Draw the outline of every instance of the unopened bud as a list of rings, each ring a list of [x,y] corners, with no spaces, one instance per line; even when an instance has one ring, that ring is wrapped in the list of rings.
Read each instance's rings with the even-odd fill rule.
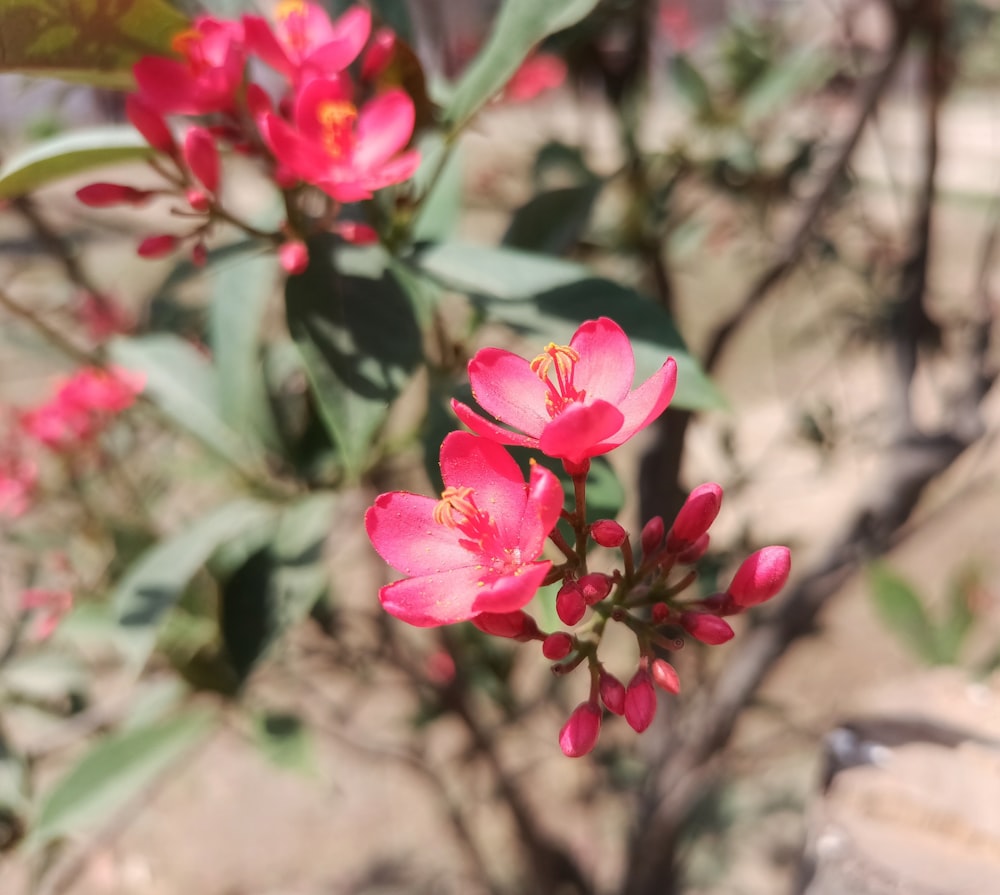
[[[197,267],[203,267],[207,261],[207,249],[203,241],[199,241],[192,247],[191,254],[191,259],[193,264]]]
[[[625,704],[626,690],[624,685],[618,678],[602,669],[599,678],[599,688],[601,699],[609,711],[620,716],[625,713]]]
[[[627,723],[637,732],[641,733],[649,727],[655,715],[657,703],[656,695],[650,673],[644,665],[640,665],[639,669],[629,682],[626,688],[624,707],[624,713]]]
[[[591,573],[578,578],[577,585],[586,604],[592,606],[606,598],[611,592],[613,585],[613,580],[610,576],[600,573]]]
[[[707,483],[697,487],[691,492],[678,514],[667,538],[667,548],[670,552],[677,553],[692,544],[707,532],[719,513],[723,497],[722,487],[715,483]]]
[[[353,221],[338,221],[333,226],[333,231],[347,242],[352,244],[361,246],[374,244],[379,241],[378,233],[369,225]]]
[[[654,624],[658,625],[666,623],[672,620],[674,614],[670,607],[665,603],[660,602],[653,605],[651,612],[651,618]]]
[[[129,205],[136,206],[144,204],[154,193],[150,191],[137,189],[129,186],[111,183],[101,182],[87,185],[77,190],[76,195],[78,200],[89,207],[98,208],[110,207],[118,205]]]
[[[211,202],[207,194],[202,190],[195,188],[189,188],[185,193],[185,197],[192,209],[199,213],[204,213],[208,211],[211,205]]]
[[[603,547],[610,548],[616,548],[621,546],[627,537],[627,532],[620,524],[613,520],[603,519],[593,523],[590,528],[590,532],[596,543]]]
[[[737,571],[727,591],[735,603],[743,607],[750,607],[769,600],[779,592],[785,584],[790,573],[791,563],[789,548],[782,546],[771,546],[760,549],[746,558]]]
[[[175,236],[166,234],[147,237],[142,240],[137,248],[137,254],[141,257],[149,259],[157,259],[166,256],[175,250],[179,243],[179,239]]]
[[[732,628],[724,619],[712,614],[700,612],[687,611],[681,614],[679,621],[684,630],[697,640],[708,645],[718,645],[726,642],[733,638],[734,632]]]
[[[285,243],[278,248],[278,257],[280,265],[288,274],[293,275],[301,274],[307,269],[309,262],[308,248],[303,241],[294,240]]]
[[[220,176],[220,166],[219,155],[215,140],[210,132],[201,126],[190,127],[185,136],[183,151],[185,161],[192,174],[201,182],[210,193],[217,192]]]
[[[561,621],[568,626],[572,626],[578,623],[584,616],[586,609],[586,603],[582,594],[575,582],[567,582],[559,590],[556,597],[556,612]]]
[[[378,77],[387,67],[391,61],[396,47],[396,35],[390,28],[382,27],[375,31],[372,37],[371,42],[362,60],[361,76],[363,80],[370,81]]]
[[[651,662],[650,670],[652,678],[656,685],[667,692],[675,695],[680,692],[680,682],[678,674],[676,670],[670,663],[663,659],[657,658]]]
[[[536,639],[541,634],[533,618],[522,611],[517,611],[508,613],[481,613],[470,620],[480,630],[491,635],[526,642]]]
[[[602,717],[601,709],[594,702],[584,702],[576,707],[561,730],[559,736],[560,747],[567,757],[580,757],[590,752],[595,746],[599,736]]]
[[[565,632],[555,632],[546,637],[542,644],[542,652],[545,657],[550,660],[557,661],[566,657],[573,650],[573,638]]]
[[[642,530],[640,539],[644,558],[658,550],[662,543],[665,529],[663,518],[656,515],[646,523]]]
[[[176,152],[176,145],[172,134],[167,126],[163,117],[136,94],[132,94],[126,97],[125,106],[126,115],[132,124],[152,147],[158,151],[173,156]]]

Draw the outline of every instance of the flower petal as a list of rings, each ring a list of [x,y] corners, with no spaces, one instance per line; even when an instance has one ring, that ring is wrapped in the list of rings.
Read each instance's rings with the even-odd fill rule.
[[[296,126],[304,137],[317,144],[317,148],[321,147],[326,136],[322,125],[324,105],[332,103],[343,103],[351,101],[351,91],[350,82],[335,74],[325,77],[312,79],[305,82],[296,95],[293,117]]]
[[[588,400],[602,399],[616,405],[627,396],[632,386],[635,372],[633,350],[627,336],[618,324],[606,317],[585,321],[577,330],[569,343],[581,356],[574,369],[574,387],[586,391]]]
[[[539,446],[537,438],[510,431],[483,417],[464,404],[452,398],[451,405],[453,410],[462,422],[474,432],[499,444],[536,448]]]
[[[384,164],[395,154],[406,146],[412,136],[415,120],[415,111],[413,102],[405,92],[399,89],[392,89],[376,97],[361,108],[357,124],[355,149],[352,158],[353,163],[362,170],[372,170]]]
[[[477,556],[461,546],[455,531],[435,522],[432,515],[438,501],[429,497],[403,492],[381,494],[365,514],[366,531],[377,552],[390,566],[407,575],[425,575],[473,565],[477,562]]]
[[[541,555],[546,540],[558,521],[564,500],[563,488],[556,475],[538,463],[533,463],[530,472],[527,501],[521,522],[519,545],[522,558],[529,560]]]
[[[612,447],[597,448],[613,436],[620,428],[624,419],[622,412],[606,401],[596,401],[583,404],[577,403],[569,405],[548,424],[539,439],[539,448],[547,455],[567,460],[575,464],[587,458],[606,452]]]
[[[367,41],[371,30],[371,13],[362,6],[355,6],[346,11],[333,25],[328,38],[321,43],[317,40],[303,60],[303,67],[315,72],[332,73],[344,70],[359,56]]]
[[[528,361],[508,351],[495,348],[483,348],[468,363],[468,372],[474,397],[483,409],[499,420],[537,438],[550,420],[546,409],[547,385],[531,369]]]
[[[316,182],[329,175],[331,160],[319,144],[305,138],[274,113],[265,113],[260,119],[258,125],[262,136],[278,160],[291,172],[305,180]]]
[[[295,67],[289,58],[285,50],[273,32],[270,25],[263,17],[251,15],[243,15],[244,32],[247,49],[276,71],[290,78],[295,74]]]
[[[605,450],[609,450],[623,443],[636,433],[659,417],[670,404],[676,387],[677,370],[674,358],[668,358],[657,372],[631,393],[617,405],[624,415],[624,422],[619,430],[609,442]]]
[[[141,97],[148,105],[161,114],[171,113],[192,114],[200,114],[202,110],[197,98],[200,91],[198,83],[192,75],[186,65],[178,61],[161,57],[148,56],[139,60],[133,67],[133,74],[140,91]]]

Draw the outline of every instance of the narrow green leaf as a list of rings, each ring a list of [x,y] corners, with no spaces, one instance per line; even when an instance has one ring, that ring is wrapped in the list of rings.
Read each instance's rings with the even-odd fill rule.
[[[5,0],[0,5],[0,71],[15,71],[36,76],[52,77],[106,87],[128,88],[133,84],[131,66],[144,55],[172,55],[171,40],[189,26],[189,20],[165,0]]]
[[[0,198],[10,198],[27,194],[56,180],[103,166],[129,161],[141,161],[152,157],[156,153],[138,132],[130,126],[107,126],[66,133],[33,145],[9,158],[0,170]]]
[[[597,0],[566,0],[556,3],[533,0],[505,0],[493,24],[487,42],[463,75],[452,94],[445,110],[445,121],[454,130],[459,129],[481,106],[498,92],[516,71],[534,46],[550,34],[569,27],[584,18],[597,4]]]
[[[892,632],[920,659],[930,665],[941,664],[934,631],[921,600],[909,583],[886,566],[879,563],[869,567],[867,577],[876,611]]]
[[[43,797],[35,824],[26,842],[28,848],[37,848],[65,836],[95,828],[137,796],[209,734],[214,725],[213,715],[203,711],[193,711],[176,718],[117,734],[97,743]]]
[[[713,113],[713,103],[710,89],[706,81],[700,72],[684,54],[677,54],[671,58],[670,71],[674,83],[681,96],[689,106],[695,115],[704,120],[710,119]]]
[[[286,307],[289,329],[301,353],[317,403],[321,417],[339,453],[340,462],[348,479],[357,479],[377,458],[372,445],[393,401],[422,358],[422,338],[408,297],[390,273],[384,270],[378,279],[340,273],[334,263],[332,242],[322,238],[310,247],[310,265],[306,272],[288,279],[286,290]]]
[[[181,531],[150,549],[131,567],[112,594],[112,602],[119,624],[127,635],[127,654],[134,666],[141,667],[155,644],[157,632],[168,611],[173,607],[195,573],[221,545],[260,525],[277,511],[270,505],[248,499],[240,499],[224,505],[189,524]]]
[[[598,181],[582,185],[559,188],[537,194],[515,212],[502,241],[506,246],[556,255],[564,254],[575,245],[587,227],[594,204],[600,192],[601,185]]]

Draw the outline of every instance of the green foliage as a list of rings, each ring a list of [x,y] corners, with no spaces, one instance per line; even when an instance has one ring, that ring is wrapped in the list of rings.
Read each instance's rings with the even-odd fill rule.
[[[142,161],[150,158],[156,153],[135,129],[127,126],[105,126],[62,134],[33,145],[9,158],[0,170],[0,198],[11,198],[27,194],[62,178],[112,164],[130,161]]]
[[[12,71],[85,83],[97,86],[126,88],[132,84],[131,66],[143,56],[153,54],[170,55],[172,38],[188,27],[189,21],[166,0],[30,0],[0,0],[0,71]]]

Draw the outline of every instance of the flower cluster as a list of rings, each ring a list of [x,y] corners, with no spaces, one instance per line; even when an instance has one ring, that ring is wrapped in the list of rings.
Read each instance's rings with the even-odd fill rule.
[[[567,346],[549,345],[531,361],[501,349],[483,348],[468,364],[475,401],[499,423],[455,400],[453,410],[473,432],[452,432],[442,443],[440,459],[444,489],[439,500],[405,492],[382,493],[365,515],[368,535],[379,555],[405,577],[380,589],[380,602],[392,615],[419,627],[469,621],[490,635],[538,643],[560,676],[583,666],[589,671],[590,696],[573,711],[558,737],[563,753],[576,758],[595,748],[604,710],[620,715],[639,733],[651,725],[657,706],[657,688],[676,694],[680,687],[677,672],[658,652],[678,649],[687,637],[715,646],[735,636],[726,618],[775,596],[789,577],[790,553],[784,546],[765,547],[743,561],[725,592],[705,597],[682,596],[697,579],[695,566],[709,546],[709,530],[721,508],[722,488],[711,482],[693,490],[669,529],[658,516],[644,526],[635,549],[625,529],[613,519],[586,522],[586,482],[591,458],[610,452],[658,417],[669,405],[676,383],[676,364],[669,357],[654,375],[634,389],[635,357],[625,332],[607,317],[582,323]],[[626,684],[608,671],[598,653],[607,623],[621,624],[635,635],[638,646],[637,669]],[[504,445],[524,446],[561,461],[573,484],[575,507],[563,508],[563,490],[555,473],[533,461],[527,481]],[[546,633],[524,609],[542,585],[558,584],[554,609],[565,629]],[[592,544],[620,553],[622,564],[611,575],[587,569]],[[572,546],[556,526],[561,518],[575,532]],[[561,555],[559,563],[543,556],[547,539]]]
[[[186,233],[159,233],[145,238],[138,247],[139,256],[156,259],[188,244],[195,263],[205,262],[207,237],[217,221],[237,225],[253,235],[265,236],[281,247],[278,256],[287,270],[299,273],[307,263],[304,238],[316,227],[329,227],[349,241],[366,242],[379,238],[370,226],[336,218],[340,205],[371,198],[376,191],[411,178],[419,163],[418,152],[406,148],[414,134],[415,108],[412,99],[398,87],[379,90],[380,78],[392,61],[397,39],[389,29],[373,29],[370,11],[358,5],[333,22],[319,5],[302,0],[280,0],[272,21],[250,14],[235,22],[202,15],[172,42],[177,58],[144,57],[133,68],[138,91],[127,99],[126,114],[157,154],[151,164],[166,182],[162,188],[146,189],[115,183],[93,183],[78,190],[77,197],[91,207],[144,204],[157,195],[167,195],[182,201],[175,213],[193,222]],[[234,152],[254,159],[283,193],[290,218],[279,233],[263,233],[236,218],[221,202],[222,152]],[[304,208],[316,205],[301,201],[308,187],[318,188],[328,199],[322,213],[311,219]],[[257,61],[280,76],[281,88],[270,93],[251,75],[264,73]],[[177,114],[197,118],[177,134],[166,119]]]

